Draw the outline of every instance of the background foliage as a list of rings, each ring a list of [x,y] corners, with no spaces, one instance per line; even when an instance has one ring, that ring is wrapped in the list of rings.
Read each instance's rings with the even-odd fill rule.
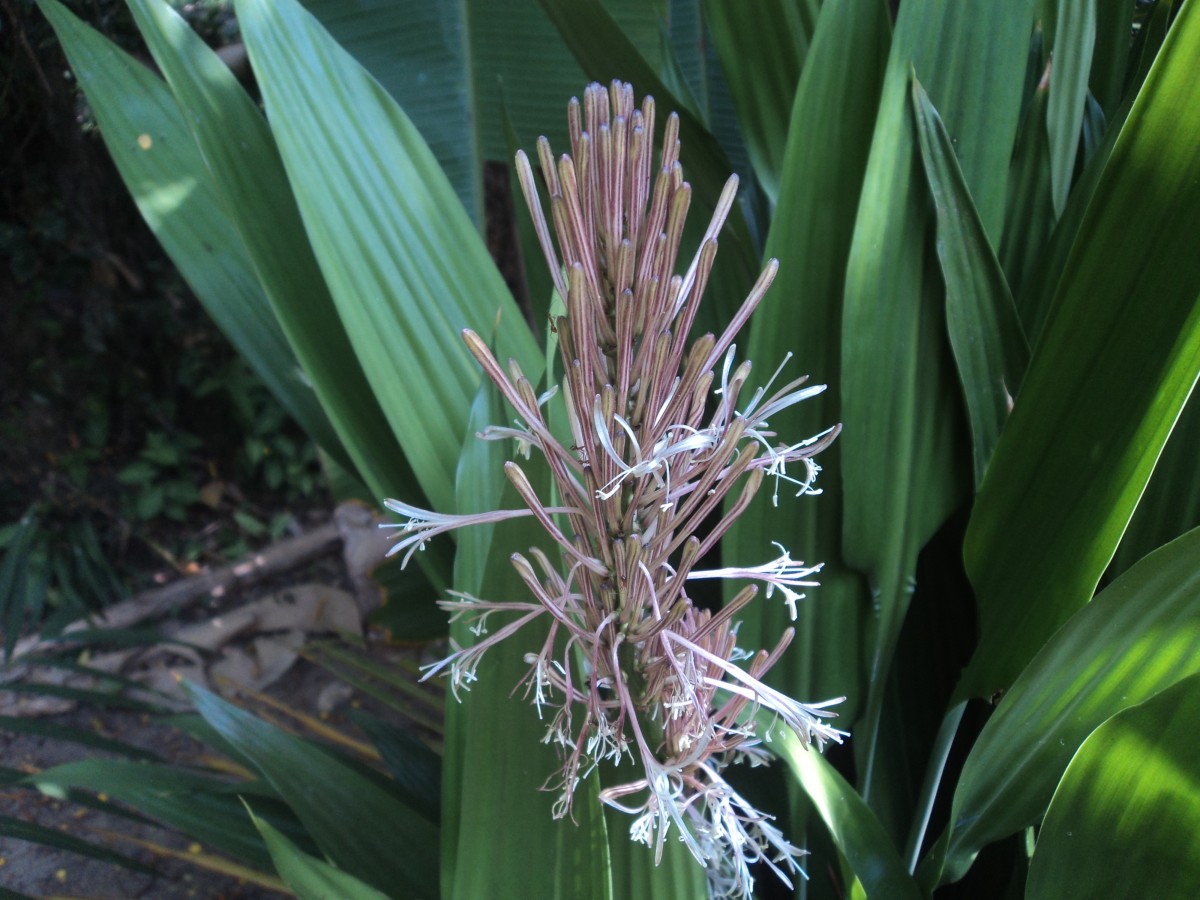
[[[562,147],[563,100],[589,79],[623,78],[682,114],[683,160],[702,222],[727,171],[742,173],[744,190],[723,242],[706,329],[724,322],[767,256],[782,260],[780,279],[751,327],[748,355],[771,367],[788,351],[831,389],[778,430],[808,434],[840,419],[846,430],[823,463],[821,498],[752,507],[720,550],[728,563],[756,563],[773,538],[827,566],[798,623],[799,639],[775,674],[780,687],[807,700],[841,694],[850,750],[822,758],[780,742],[784,766],[746,777],[746,792],[789,796],[789,830],[814,851],[807,896],[1063,895],[1077,871],[1161,879],[1161,894],[1186,896],[1196,855],[1189,829],[1132,835],[1115,852],[1107,809],[1126,804],[1149,818],[1165,796],[1194,807],[1199,778],[1162,716],[1195,705],[1199,488],[1192,449],[1200,417],[1186,402],[1200,371],[1200,262],[1190,246],[1200,215],[1200,89],[1193,75],[1200,33],[1196,4],[1039,0],[982,5],[933,0],[761,0],[752,13],[731,2],[358,3],[239,0],[233,5],[254,77],[247,89],[163,0],[129,0],[159,77],[52,0],[39,0],[87,97],[109,150],[147,221],[217,323],[297,422],[374,497],[387,493],[449,512],[501,487],[495,462],[471,437],[489,399],[456,336],[465,325],[487,334],[528,373],[542,372],[541,323],[551,293],[520,215],[514,296],[487,255],[484,160],[504,159],[543,132]],[[657,867],[625,838],[626,823],[591,809],[574,826],[550,820],[532,713],[505,698],[525,665],[517,651],[489,658],[482,685],[447,714],[437,805],[434,769],[407,783],[408,760],[431,755],[389,732],[391,778],[362,771],[204,694],[196,699],[210,736],[256,776],[248,787],[197,781],[155,809],[171,822],[191,795],[242,793],[254,815],[227,805],[206,824],[233,822],[224,849],[277,873],[303,897],[335,878],[345,895],[478,896],[482,872],[492,896],[696,896],[704,883],[683,852]],[[507,578],[508,534],[421,554],[425,584],[404,595],[396,635],[427,636],[436,591]],[[325,814],[366,802],[404,839],[404,854],[379,843],[379,825]],[[748,611],[742,637],[770,642],[784,625],[779,609]],[[432,858],[437,843],[442,863],[437,881],[411,860]],[[77,783],[52,770],[38,784]]]

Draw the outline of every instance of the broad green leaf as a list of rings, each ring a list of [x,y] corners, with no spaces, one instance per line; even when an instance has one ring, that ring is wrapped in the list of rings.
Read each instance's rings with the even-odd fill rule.
[[[958,696],[986,696],[1010,683],[1053,631],[1090,598],[1125,529],[1162,448],[1200,370],[1200,256],[1193,254],[1189,231],[1165,224],[1200,220],[1200,181],[1195,176],[1195,148],[1200,141],[1200,81],[1195,80],[1193,63],[1200,50],[1200,11],[1184,6],[1124,125],[1087,211],[1022,388],[1021,397],[999,443],[973,510],[965,541],[965,561],[980,610],[981,642],[958,690]]]
[[[1125,101],[1117,110],[1102,143],[1095,151],[1069,194],[1064,212],[1053,225],[1048,242],[1044,236],[1036,243],[1030,242],[1025,275],[1016,298],[1024,329],[1032,345],[1036,344],[1049,313],[1070,254],[1079,236],[1083,220],[1131,106],[1131,101]],[[1039,196],[1030,202],[1036,211],[1035,225],[1042,222],[1041,215],[1050,215],[1048,156],[1043,171],[1036,175]],[[1041,136],[1037,154],[1048,154],[1045,137]]]
[[[478,381],[477,368],[458,337],[464,326],[486,334],[500,314],[499,357],[517,357],[529,372],[537,372],[537,347],[482,242],[432,154],[410,121],[379,85],[294,1],[238,0],[239,21],[263,95],[269,119],[315,253],[359,362],[426,495],[438,510],[453,510],[454,459],[444,448],[461,446],[469,404]]]
[[[603,814],[607,829],[613,877],[612,897],[616,900],[627,897],[670,898],[677,900],[706,900],[709,896],[705,871],[681,842],[668,841],[664,847],[663,860],[655,866],[653,850],[630,837],[631,816],[606,806]]]
[[[876,736],[895,645],[908,605],[918,551],[968,492],[969,475],[961,469],[958,447],[963,441],[959,394],[945,334],[945,307],[938,273],[931,267],[927,236],[933,220],[923,187],[908,85],[913,72],[921,78],[953,137],[961,171],[989,238],[994,240],[1002,225],[1008,164],[1020,109],[1022,81],[1032,18],[1032,0],[978,7],[949,0],[914,0],[901,5],[892,44],[847,267],[842,328],[842,474],[845,496],[843,534],[845,559],[866,576],[875,595],[875,616],[867,631],[867,710],[854,731],[864,794],[874,805],[878,751]],[[907,812],[884,816],[885,825],[900,838]],[[881,777],[880,784],[898,784],[897,778]]]
[[[1200,675],[1193,675],[1141,704],[1114,715],[1089,736],[1072,759],[1045,815],[1031,862],[1026,893],[1027,900],[1053,900],[1068,896],[1148,897],[1184,900],[1194,897],[1200,878],[1200,760],[1195,752],[1195,723],[1200,720]]]
[[[579,785],[574,798],[575,821],[553,819],[552,810],[557,792],[542,789],[562,763],[553,749],[542,741],[547,727],[517,686],[530,669],[524,655],[538,650],[546,637],[546,625],[537,620],[488,651],[478,668],[478,680],[458,696],[448,692],[443,787],[443,897],[467,900],[478,898],[572,897],[605,899],[614,896],[596,776]],[[521,518],[494,532],[484,572],[477,582],[484,598],[508,600],[527,596],[527,589],[510,563],[510,555],[542,542],[540,528],[532,518]],[[464,491],[504,476],[500,471],[472,463],[463,475]],[[462,647],[477,640],[467,621],[452,623],[451,636]],[[522,501],[510,486],[494,508],[519,508]],[[493,634],[500,624],[494,619],[488,627]],[[541,482],[532,471],[535,486]]]
[[[235,784],[176,766],[108,759],[86,759],[47,769],[27,779],[45,793],[59,796],[67,789],[83,789],[101,793],[127,804],[142,813],[163,822],[197,840],[256,866],[269,869],[270,860],[259,837],[247,820],[244,809],[233,792],[257,796],[262,807],[279,806],[277,802],[262,796],[264,786],[247,783]],[[289,818],[288,831],[297,832],[294,818],[286,814],[281,818],[274,809],[273,822],[282,827]]]
[[[848,782],[816,750],[805,748],[793,734],[777,734],[770,747],[783,757],[821,817],[836,844],[869,897],[916,900],[922,896],[915,881],[905,868],[889,836],[871,809]]]
[[[1149,10],[1147,16],[1142,9],[1135,9],[1135,21],[1138,25],[1130,55],[1130,63],[1125,91],[1126,96],[1132,96],[1139,91],[1148,73],[1162,46],[1177,11],[1175,0],[1158,0]]]
[[[395,780],[397,790],[416,811],[436,824],[440,819],[441,757],[410,732],[410,728],[396,725],[360,710],[353,710],[350,715],[353,722],[361,729],[376,748]]]
[[[1200,480],[1197,476],[1195,447],[1200,446],[1200,404],[1193,393],[1175,426],[1125,532],[1106,576],[1110,578],[1120,574],[1157,547],[1200,525]]]
[[[1200,530],[1193,530],[1135,565],[1064,625],[1036,656],[1005,695],[968,756],[954,796],[951,831],[943,881],[958,880],[980,848],[1038,821],[1071,757],[1090,732],[1117,711],[1135,705],[1200,669]]]
[[[484,224],[482,158],[474,104],[476,96],[471,82],[473,61],[469,54],[471,42],[468,3],[426,2],[422,0],[367,0],[348,4],[342,0],[301,0],[305,7],[405,110],[438,160],[462,205],[480,229]]]
[[[1088,84],[1105,115],[1110,120],[1121,102],[1130,55],[1135,4],[1120,2],[1097,2],[1095,6],[1096,12],[1096,36]]]
[[[999,253],[1007,283],[1017,297],[1023,296],[1034,265],[1046,246],[1055,222],[1050,193],[1049,151],[1046,124],[1047,88],[1039,86],[1034,92],[1025,112],[1014,150],[1010,172],[1004,231]],[[1073,195],[1068,204],[1068,211],[1075,200]]]
[[[830,0],[823,7],[791,113],[779,203],[768,235],[766,255],[781,260],[776,282],[751,321],[747,355],[764,381],[789,352],[796,355],[781,377],[790,378],[808,371],[816,383],[828,383],[827,391],[773,418],[772,426],[785,440],[797,440],[837,424],[841,415],[840,335],[844,273],[888,49],[890,24],[885,4],[876,0]],[[796,640],[772,673],[772,682],[795,696],[812,700],[847,695],[848,701],[838,714],[851,723],[861,702],[861,627],[868,603],[863,579],[841,561],[841,439],[820,456],[819,496],[794,499],[785,490],[777,506],[762,497],[748,509],[721,542],[726,564],[755,565],[772,557],[772,541],[782,542],[798,559],[826,565],[816,580],[822,584],[799,606]],[[747,609],[739,635],[744,647],[773,646],[790,622],[784,604],[762,597]],[[843,51],[848,45],[858,48],[852,58]]]
[[[206,691],[191,685],[188,690],[197,710],[220,735],[246,757],[295,812],[324,854],[337,866],[388,894],[429,898],[438,897],[438,873],[430,863],[435,857],[439,831],[432,823],[405,806],[371,780],[318,747],[293,736]],[[353,828],[346,823],[369,823],[369,827]]]
[[[155,59],[180,102],[216,188],[249,255],[273,309],[305,367],[359,473],[380,494],[417,491],[416,482],[357,361],[310,246],[276,146],[261,112],[227,67],[164,0],[128,0]]]
[[[778,202],[789,124],[796,88],[813,33],[815,15],[795,0],[771,0],[755,3],[752,15],[743,3],[726,0],[704,0],[705,18],[730,91],[749,157],[760,186],[773,204]]]
[[[257,816],[247,807],[252,821],[266,843],[277,872],[290,889],[302,900],[387,900],[387,896],[328,863],[315,858],[301,851],[282,834],[265,821]]]
[[[284,334],[259,283],[251,259],[210,178],[207,167],[167,86],[145,66],[85,25],[54,0],[39,0],[40,7],[53,25],[98,122],[103,137],[122,178],[154,234],[213,319],[288,412],[328,452],[345,460],[345,452]]]
[[[670,92],[635,44],[626,35],[616,20],[599,0],[538,0],[589,78],[605,85],[614,79],[630,82],[639,98],[644,95],[655,96],[659,118],[655,126],[658,133],[667,114],[674,110],[680,117],[680,140],[684,149],[682,159],[699,200],[709,208],[713,206],[732,168],[724,154],[695,111]]]
[[[16,528],[5,551],[3,561],[0,565],[0,621],[4,623],[3,660],[8,661],[21,634],[28,605],[27,576],[30,548],[34,545],[40,520],[31,508],[16,524]]]
[[[1096,0],[1058,0],[1052,56],[1047,114],[1051,166],[1052,200],[1056,215],[1062,215],[1073,176],[1080,140],[1080,133],[1096,37]]]
[[[937,249],[946,291],[946,324],[964,392],[973,441],[976,485],[981,482],[998,437],[1004,426],[1028,363],[1029,351],[1004,274],[985,233],[961,173],[949,135],[920,83],[914,79],[912,93],[918,136],[925,173],[937,214]]]
[[[552,795],[541,788],[561,761],[542,741],[545,727],[515,685],[529,671],[523,655],[545,639],[545,626],[535,623],[490,650],[480,666],[479,682],[457,697],[448,692],[442,803],[443,831],[442,850],[443,896],[452,897],[580,896],[608,900],[613,893],[606,834],[596,798],[595,778],[579,789],[574,823],[552,819]],[[458,590],[492,599],[512,599],[528,593],[508,560],[512,552],[525,552],[539,537],[539,527],[529,518],[499,530],[490,526],[467,528],[460,538],[454,580]],[[500,397],[485,377],[473,403],[467,439],[459,459],[456,487],[459,507],[465,511],[520,507],[522,502],[503,476],[506,445],[473,437],[486,426],[503,420]],[[467,621],[451,624],[451,638],[464,647],[478,639]],[[497,770],[505,772],[503,780],[494,777]]]

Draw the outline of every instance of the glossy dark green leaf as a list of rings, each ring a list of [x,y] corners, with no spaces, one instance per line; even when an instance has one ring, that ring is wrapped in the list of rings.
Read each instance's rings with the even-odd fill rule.
[[[438,872],[430,863],[438,854],[438,831],[435,825],[381,790],[375,783],[320,748],[291,735],[202,689],[192,686],[188,689],[198,712],[227,741],[238,749],[291,807],[324,854],[340,868],[388,894],[428,898],[438,897]],[[369,822],[370,828],[349,828],[346,823]]]
[[[250,818],[266,843],[277,872],[287,885],[300,900],[387,900],[387,896],[345,872],[327,863],[302,852],[282,834],[250,810]]]
[[[548,896],[611,897],[612,879],[607,843],[594,778],[577,791],[575,822],[554,820],[551,811],[554,795],[541,789],[561,762],[542,740],[545,726],[515,686],[529,671],[523,657],[545,640],[545,627],[535,622],[489,651],[470,690],[447,695],[442,811],[444,836],[442,862],[443,896],[460,898]],[[525,552],[540,539],[540,529],[532,519],[520,519],[501,529],[488,526],[465,529],[460,538],[455,573],[456,589],[491,599],[523,597],[527,590],[508,560],[512,552]],[[471,409],[469,434],[459,459],[456,486],[460,508],[467,511],[520,507],[521,501],[502,474],[507,445],[475,439],[474,434],[504,418],[498,392],[483,378]],[[463,647],[478,639],[467,622],[452,623],[451,637]]]
[[[360,365],[426,495],[438,510],[452,510],[454,459],[444,448],[460,446],[478,371],[458,336],[464,326],[486,333],[500,313],[499,349],[501,358],[514,356],[524,363],[537,360],[536,346],[477,233],[432,154],[411,122],[389,96],[295,1],[239,0],[239,21],[263,95],[270,122],[314,251]]]
[[[1135,4],[1119,2],[1097,2],[1096,7],[1096,38],[1088,85],[1107,118],[1111,119],[1122,99],[1133,37],[1132,33]]]
[[[951,832],[943,880],[957,880],[966,870],[980,848],[1038,821],[1072,756],[1089,733],[1117,711],[1141,702],[1200,669],[1200,530],[1193,530],[1134,566],[1065,624],[1036,656],[1005,695],[968,756],[954,796]]]
[[[1028,362],[1029,351],[1003,271],[987,237],[961,173],[949,135],[920,83],[914,79],[912,97],[924,170],[937,213],[937,250],[946,290],[946,324],[966,402],[972,436],[976,485],[981,482],[999,435],[1004,426]]]
[[[795,354],[783,377],[809,373],[815,383],[828,383],[827,391],[773,418],[772,427],[785,439],[796,440],[835,425],[841,418],[840,334],[844,274],[888,50],[890,24],[885,4],[874,0],[831,0],[824,5],[792,111],[780,199],[767,241],[767,255],[780,258],[780,268],[772,289],[752,319],[747,354],[764,380],[789,352]],[[777,507],[764,495],[752,504],[722,541],[725,564],[755,565],[772,557],[772,541],[780,541],[799,559],[826,565],[816,580],[822,582],[799,607],[796,640],[771,675],[792,695],[812,700],[849,696],[839,713],[847,723],[853,721],[862,699],[861,629],[869,601],[862,578],[841,560],[841,438],[820,456],[819,495],[795,499],[784,490]],[[746,647],[773,646],[790,622],[784,605],[762,597],[748,608],[739,637]],[[843,51],[850,44],[859,49],[852,58]],[[810,140],[814,129],[826,136],[821,141]]]
[[[54,0],[40,0],[40,7],[52,23],[96,117],[110,154],[148,225],[214,320],[275,396],[315,440],[333,454],[345,454],[343,448],[304,375],[257,278],[252,261],[213,184],[184,117],[166,85],[147,68],[75,18]]]
[[[1194,391],[1174,428],[1126,530],[1106,576],[1110,578],[1118,575],[1156,548],[1200,525],[1200,480],[1197,476],[1195,447],[1200,446],[1200,403]]]
[[[1200,256],[1192,253],[1189,232],[1166,224],[1200,220],[1200,181],[1195,176],[1195,148],[1200,141],[1200,81],[1195,80],[1193,62],[1200,50],[1200,11],[1185,6],[1127,119],[1085,215],[1023,385],[1021,398],[1002,436],[975,505],[966,536],[965,561],[980,609],[981,642],[959,689],[959,696],[985,696],[1008,685],[1054,631],[1090,598],[1125,529],[1162,448],[1200,370]]]
[[[744,4],[727,0],[704,0],[705,18],[732,97],[745,144],[758,182],[772,203],[778,202],[791,112],[797,84],[813,35],[816,17],[804,16],[797,0],[773,0],[755,5],[753,14],[748,14]],[[754,54],[746,54],[749,47],[754,47]]]
[[[956,372],[945,336],[945,304],[927,240],[932,218],[924,189],[908,85],[913,72],[925,85],[951,136],[964,178],[989,239],[995,240],[1002,224],[1009,159],[1017,125],[1033,1],[976,7],[948,0],[902,3],[892,43],[847,269],[842,334],[842,473],[845,495],[843,534],[845,560],[865,574],[875,595],[875,616],[868,629],[866,673],[869,681],[866,713],[854,730],[864,794],[874,804],[876,792],[877,731],[894,647],[907,610],[918,550],[969,492],[969,474],[961,468],[965,438]],[[884,825],[901,833],[909,827],[894,817]],[[898,780],[884,776],[885,795]]]
[[[1062,215],[1073,176],[1080,142],[1080,133],[1096,37],[1096,0],[1057,0],[1057,9],[1047,112],[1051,167],[1052,199],[1056,215]]]
[[[1047,89],[1038,86],[1027,106],[1014,150],[1010,172],[1004,231],[999,253],[1006,280],[1015,296],[1022,296],[1034,265],[1046,246],[1055,223],[1050,193],[1049,151],[1046,124]]]
[[[131,745],[119,740],[109,738],[95,731],[85,729],[29,717],[0,715],[0,732],[38,735],[49,739],[71,742],[95,750],[123,755],[132,759],[159,760],[160,756],[152,750]]]
[[[441,757],[411,733],[411,729],[393,724],[359,710],[351,712],[352,719],[377,749],[396,782],[397,787],[416,811],[435,823],[440,820]]]
[[[1183,900],[1192,898],[1200,881],[1200,760],[1195,751],[1195,723],[1200,720],[1200,675],[1193,675],[1137,706],[1119,713],[1097,728],[1079,748],[1058,785],[1039,832],[1025,895],[1028,900],[1053,900],[1069,896],[1148,897]]]
[[[848,782],[816,750],[804,748],[792,734],[777,735],[770,749],[781,754],[814,806],[868,896],[914,900],[922,896],[915,881],[905,868],[889,836],[871,809]]]
[[[553,749],[542,741],[546,727],[516,685],[529,671],[524,654],[538,650],[546,637],[545,625],[535,622],[488,651],[478,668],[478,680],[456,698],[448,691],[443,789],[443,826],[447,831],[442,859],[445,897],[467,900],[483,896],[504,900],[540,896],[564,896],[601,899],[612,895],[612,878],[595,776],[579,786],[575,795],[575,821],[554,819],[551,812],[557,793],[541,789],[562,764]],[[465,573],[460,562],[456,582],[469,589],[473,581],[485,598],[510,599],[526,596],[527,589],[508,560],[511,554],[541,543],[542,534],[534,519],[524,517],[494,532],[484,568]],[[469,445],[460,474],[460,489],[493,491],[502,471],[490,467]],[[454,622],[450,636],[463,647],[478,639],[470,630],[470,622]],[[491,508],[517,508],[522,502],[511,486]]]

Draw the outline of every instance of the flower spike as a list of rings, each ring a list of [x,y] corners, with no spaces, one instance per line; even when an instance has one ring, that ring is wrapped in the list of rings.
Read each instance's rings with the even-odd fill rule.
[[[770,816],[755,809],[724,777],[730,764],[769,762],[770,721],[781,722],[807,746],[841,742],[848,735],[828,724],[837,700],[801,704],[762,681],[793,639],[789,627],[771,651],[738,648],[736,618],[759,594],[781,593],[792,619],[821,566],[796,562],[780,543],[776,559],[759,565],[700,567],[767,478],[795,486],[797,495],[817,493],[815,456],[836,438],[840,425],[803,440],[780,441],[769,419],[826,389],[797,378],[776,389],[790,354],[762,387],[754,387],[750,362],[736,360],[737,338],[773,282],[779,263],[771,259],[722,334],[691,334],[717,253],[719,232],[734,207],[738,178],[728,179],[696,254],[678,273],[679,247],[693,195],[679,162],[678,116],[667,117],[660,157],[652,157],[655,105],[650,97],[636,107],[631,86],[615,81],[608,89],[595,83],[567,107],[571,153],[556,157],[544,137],[536,150],[550,215],[546,217],[530,157],[518,151],[515,169],[544,258],[567,313],[552,322],[557,332],[562,384],[539,394],[513,361],[505,367],[476,333],[462,332],[467,347],[515,414],[515,420],[486,427],[479,439],[513,439],[523,459],[544,456],[561,506],[546,506],[517,462],[505,463],[505,473],[527,508],[466,515],[438,514],[390,499],[386,507],[406,518],[393,549],[406,562],[426,541],[456,528],[533,516],[545,531],[545,546],[510,556],[529,596],[490,600],[455,592],[439,605],[469,624],[474,640],[426,669],[425,677],[447,673],[456,697],[476,679],[486,651],[537,621],[546,637],[518,687],[546,724],[545,741],[558,749],[563,766],[545,782],[557,795],[552,815],[569,817],[576,788],[601,765],[636,769],[628,780],[600,791],[601,801],[632,816],[629,834],[661,858],[667,839],[678,839],[705,868],[713,897],[748,897],[753,889],[752,866],[762,863],[790,887],[804,852],[789,842]],[[693,605],[688,585],[715,577],[745,583],[734,599],[715,615]],[[542,408],[561,403],[572,445],[557,440]]]

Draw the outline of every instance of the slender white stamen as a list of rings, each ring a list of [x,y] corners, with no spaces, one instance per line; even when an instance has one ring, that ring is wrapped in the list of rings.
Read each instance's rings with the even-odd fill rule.
[[[784,595],[791,620],[795,621],[798,614],[796,602],[805,596],[792,590],[793,587],[817,587],[819,582],[804,579],[820,571],[823,565],[807,566],[802,562],[793,561],[788,551],[779,542],[773,542],[782,554],[774,560],[753,567],[727,567],[705,570],[694,570],[687,575],[688,579],[718,578],[762,581],[767,584],[765,596],[769,598],[777,586]]]

